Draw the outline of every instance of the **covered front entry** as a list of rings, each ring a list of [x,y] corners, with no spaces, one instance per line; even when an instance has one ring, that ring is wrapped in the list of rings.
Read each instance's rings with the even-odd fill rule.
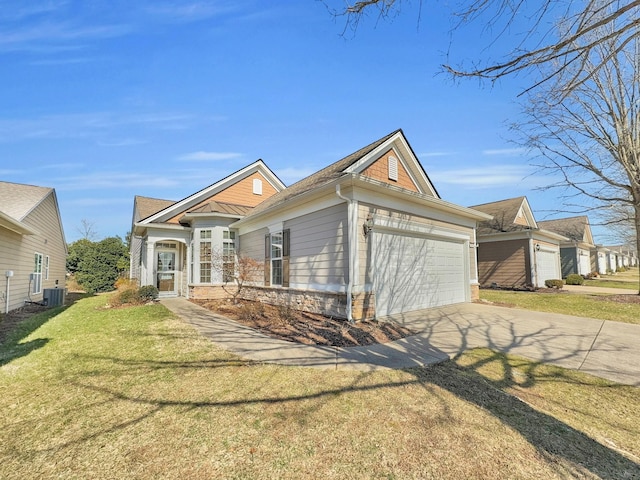
[[[181,282],[183,277],[182,266],[180,244],[176,242],[170,242],[164,241],[155,243],[154,274],[153,283],[158,289],[159,295],[163,297],[179,295],[181,290]]]
[[[468,301],[468,249],[463,241],[424,237],[419,235],[401,234],[397,232],[375,231],[373,237],[374,272],[373,272],[376,312],[376,317]]]

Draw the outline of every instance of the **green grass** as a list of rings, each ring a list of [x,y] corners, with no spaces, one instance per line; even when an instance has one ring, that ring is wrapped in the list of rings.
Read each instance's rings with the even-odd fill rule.
[[[640,303],[620,303],[606,300],[607,295],[588,295],[558,292],[557,293],[520,292],[482,289],[480,293],[480,298],[491,302],[505,304],[525,309],[547,312],[552,312],[570,315],[635,324],[640,324]]]
[[[584,281],[584,286],[601,287],[609,288],[628,289],[638,291],[639,284],[637,280],[635,282],[631,281],[626,281],[603,279],[589,279]]]
[[[371,372],[335,371],[256,364],[242,360],[216,347],[159,305],[104,310],[105,297],[91,297],[68,308],[40,315],[0,347],[0,478],[128,479],[221,478],[227,479],[370,478],[472,479],[637,478],[640,474],[640,390],[555,367],[538,364],[484,350],[469,351],[454,360],[427,368]]]

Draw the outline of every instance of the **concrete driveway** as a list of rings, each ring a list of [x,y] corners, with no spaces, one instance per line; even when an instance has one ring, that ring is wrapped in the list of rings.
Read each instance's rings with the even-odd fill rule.
[[[640,386],[640,326],[571,316],[500,307],[482,304],[462,304],[420,311],[390,318],[417,331],[417,335],[391,343],[349,348],[300,345],[275,339],[209,311],[182,298],[162,299],[164,305],[220,346],[245,358],[261,362],[321,368],[371,370],[381,368],[403,368],[428,365],[448,359],[470,348],[483,347],[581,371],[620,383]]]

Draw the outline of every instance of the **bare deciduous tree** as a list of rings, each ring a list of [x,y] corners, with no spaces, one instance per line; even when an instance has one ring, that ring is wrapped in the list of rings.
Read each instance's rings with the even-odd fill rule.
[[[231,296],[234,303],[237,303],[246,285],[259,282],[264,273],[264,264],[254,258],[230,252],[225,253],[217,251],[212,253],[212,268],[221,274],[223,284],[222,287],[225,292]]]
[[[586,212],[594,212],[608,223],[622,225],[632,223],[636,249],[640,249],[640,135],[640,39],[629,42],[624,34],[616,35],[615,25],[605,25],[582,40],[594,44],[593,38],[606,38],[592,49],[588,58],[579,64],[565,69],[554,81],[529,96],[529,103],[525,111],[527,120],[516,126],[525,145],[539,153],[537,166],[553,175],[557,181],[546,188],[560,190],[560,197],[566,206]],[[575,70],[584,70],[586,79],[567,93],[566,86],[576,75]]]
[[[80,233],[82,239],[91,241],[95,241],[97,237],[97,233],[95,229],[95,222],[85,219],[81,219],[81,225],[75,229]]]
[[[584,67],[600,44],[616,37],[621,47],[628,44],[640,35],[640,0],[585,0],[581,2],[566,2],[562,0],[542,0],[538,2],[526,2],[522,0],[465,0],[452,13],[455,20],[453,31],[473,22],[482,22],[485,31],[488,35],[488,47],[494,48],[497,38],[506,35],[519,41],[513,43],[510,51],[504,53],[504,60],[496,61],[470,59],[471,67],[455,66],[448,62],[442,67],[456,77],[477,77],[493,80],[538,66],[550,67],[536,85],[554,78],[568,66],[572,67],[573,77],[564,79],[566,93],[578,86],[606,65],[607,58],[602,58],[599,63],[591,64],[588,72]],[[371,12],[381,18],[386,19],[398,14],[403,4],[409,4],[410,0],[365,0],[342,3],[333,7],[334,0],[322,0],[334,16],[344,16],[346,22],[345,29],[356,29],[363,16]],[[517,18],[526,19],[525,31],[516,31]],[[420,5],[420,16],[431,6],[422,0],[417,0]],[[606,35],[601,33],[608,28]]]

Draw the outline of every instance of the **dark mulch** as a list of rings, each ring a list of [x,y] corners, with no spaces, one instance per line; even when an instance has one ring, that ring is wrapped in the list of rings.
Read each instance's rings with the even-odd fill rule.
[[[335,319],[316,314],[256,302],[242,301],[237,304],[223,300],[191,300],[191,301],[212,311],[230,318],[244,325],[257,330],[265,334],[282,340],[311,345],[336,346],[342,347],[363,346],[379,343],[385,343],[401,339],[417,333],[398,324],[387,322],[363,321],[350,323],[342,319]]]
[[[47,307],[34,304],[32,304],[10,311],[9,313],[0,315],[0,343],[3,343],[13,329],[21,322],[32,316],[45,311]]]
[[[620,303],[628,303],[633,304],[637,303],[640,304],[640,295],[634,294],[622,294],[620,295],[599,295],[593,296],[597,299],[603,301],[608,301]]]

